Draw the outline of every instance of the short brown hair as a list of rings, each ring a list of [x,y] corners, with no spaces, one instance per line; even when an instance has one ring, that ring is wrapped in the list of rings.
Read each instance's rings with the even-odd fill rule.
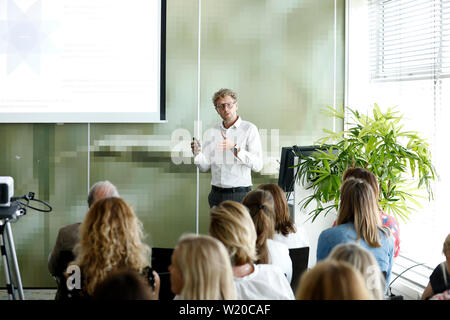
[[[236,102],[238,99],[238,97],[236,93],[230,89],[224,88],[223,88],[213,94],[212,101],[214,105],[214,106],[218,106],[216,104],[219,99],[224,97],[229,96]]]

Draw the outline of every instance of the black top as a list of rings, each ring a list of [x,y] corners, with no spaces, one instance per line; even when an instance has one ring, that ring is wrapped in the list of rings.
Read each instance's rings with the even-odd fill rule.
[[[450,276],[447,269],[447,265],[446,262],[443,262],[437,266],[434,270],[430,276],[430,283],[434,294],[442,293],[443,292],[449,289],[450,289]]]

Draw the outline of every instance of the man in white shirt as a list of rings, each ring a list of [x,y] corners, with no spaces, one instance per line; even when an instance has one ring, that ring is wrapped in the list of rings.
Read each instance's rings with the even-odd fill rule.
[[[237,113],[238,107],[237,94],[229,89],[222,89],[215,93],[212,99],[217,113],[219,114],[223,121],[207,131],[204,145],[202,147],[198,141],[191,142],[191,147],[195,157],[194,162],[200,170],[204,172],[211,168],[212,178],[212,190],[208,197],[210,207],[217,205],[223,201],[230,200],[240,202],[243,198],[251,189],[252,184],[251,171],[259,172],[263,167],[261,139],[257,127],[253,124],[247,121],[242,120]]]

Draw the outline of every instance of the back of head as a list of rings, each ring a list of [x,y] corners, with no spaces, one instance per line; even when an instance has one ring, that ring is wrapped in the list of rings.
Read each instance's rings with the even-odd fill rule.
[[[352,167],[347,169],[346,169],[343,174],[342,179],[344,181],[349,178],[351,177],[360,179],[365,181],[370,184],[370,185],[375,193],[377,199],[378,199],[379,193],[379,189],[378,182],[377,178],[374,173],[367,169],[359,167]]]
[[[256,228],[257,236],[257,241],[256,245],[258,256],[257,263],[267,264],[269,260],[268,256],[267,239],[272,239],[275,232],[275,222],[274,203],[273,198],[270,192],[261,189],[257,189],[248,193],[244,198],[242,202],[248,209]]]
[[[450,234],[448,234],[444,242],[443,247],[443,251],[444,255],[448,258],[446,259],[450,259]]]
[[[119,197],[119,194],[116,187],[110,182],[106,180],[107,181],[100,181],[94,184],[89,191],[87,200],[89,208],[90,208],[95,201],[103,198],[114,197]]]
[[[227,300],[236,299],[236,295],[231,264],[228,254],[223,244],[212,236],[188,234],[181,237],[175,250],[174,261],[182,275],[183,281],[183,287],[181,291],[180,298],[187,300],[212,300],[223,299]]]
[[[369,246],[374,247],[381,247],[381,242],[379,233],[379,229],[388,234],[387,230],[381,228],[381,221],[376,198],[372,188],[368,183],[360,179],[349,177],[343,183],[341,187],[340,204],[338,212],[338,217],[336,223],[338,225],[350,222],[354,223],[357,239],[362,238],[366,241]]]
[[[122,198],[104,198],[96,201],[89,210],[85,218],[80,227],[80,242],[75,248],[77,255],[75,263],[80,267],[83,273],[83,277],[87,285],[86,291],[92,295],[93,289],[98,282],[103,280],[109,271],[127,267],[140,272],[144,268],[149,265],[150,252],[150,248],[142,242],[144,236],[142,225],[130,207]]]
[[[295,226],[290,217],[290,213],[288,204],[283,189],[276,184],[261,184],[256,188],[270,192],[272,196],[274,201],[275,223],[275,231],[285,236],[286,236],[290,233],[295,233],[296,231]]]
[[[238,266],[256,261],[256,239],[257,237],[255,227],[246,207],[238,202],[232,201],[225,201],[220,204],[210,209],[210,225],[209,229],[210,235],[222,242],[227,250],[233,266]]]
[[[318,263],[311,269],[307,271],[301,276],[296,295],[296,300],[370,300],[371,296],[366,287],[362,275],[352,266],[348,263],[329,259],[326,259]]]
[[[363,275],[365,282],[367,288],[375,300],[380,300],[384,299],[384,294],[385,280],[377,261],[371,252],[356,243],[349,242],[337,245],[329,254],[328,258],[349,263],[353,266]]]
[[[125,269],[113,272],[106,277],[104,281],[98,284],[94,291],[93,298],[99,300],[153,300],[153,295],[148,283],[146,282],[145,278],[134,270]]]

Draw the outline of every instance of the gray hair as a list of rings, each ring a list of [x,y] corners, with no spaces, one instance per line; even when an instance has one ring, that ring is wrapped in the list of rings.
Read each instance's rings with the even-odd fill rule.
[[[340,244],[334,247],[327,258],[329,259],[348,262],[356,268],[363,276],[367,288],[375,300],[384,300],[384,295],[385,279],[374,255],[367,249],[356,243],[349,242]]]
[[[109,181],[105,180],[106,181],[101,181],[97,182],[93,185],[89,191],[87,200],[89,208],[96,200],[98,200],[103,198],[114,197],[120,197],[116,187]]]

